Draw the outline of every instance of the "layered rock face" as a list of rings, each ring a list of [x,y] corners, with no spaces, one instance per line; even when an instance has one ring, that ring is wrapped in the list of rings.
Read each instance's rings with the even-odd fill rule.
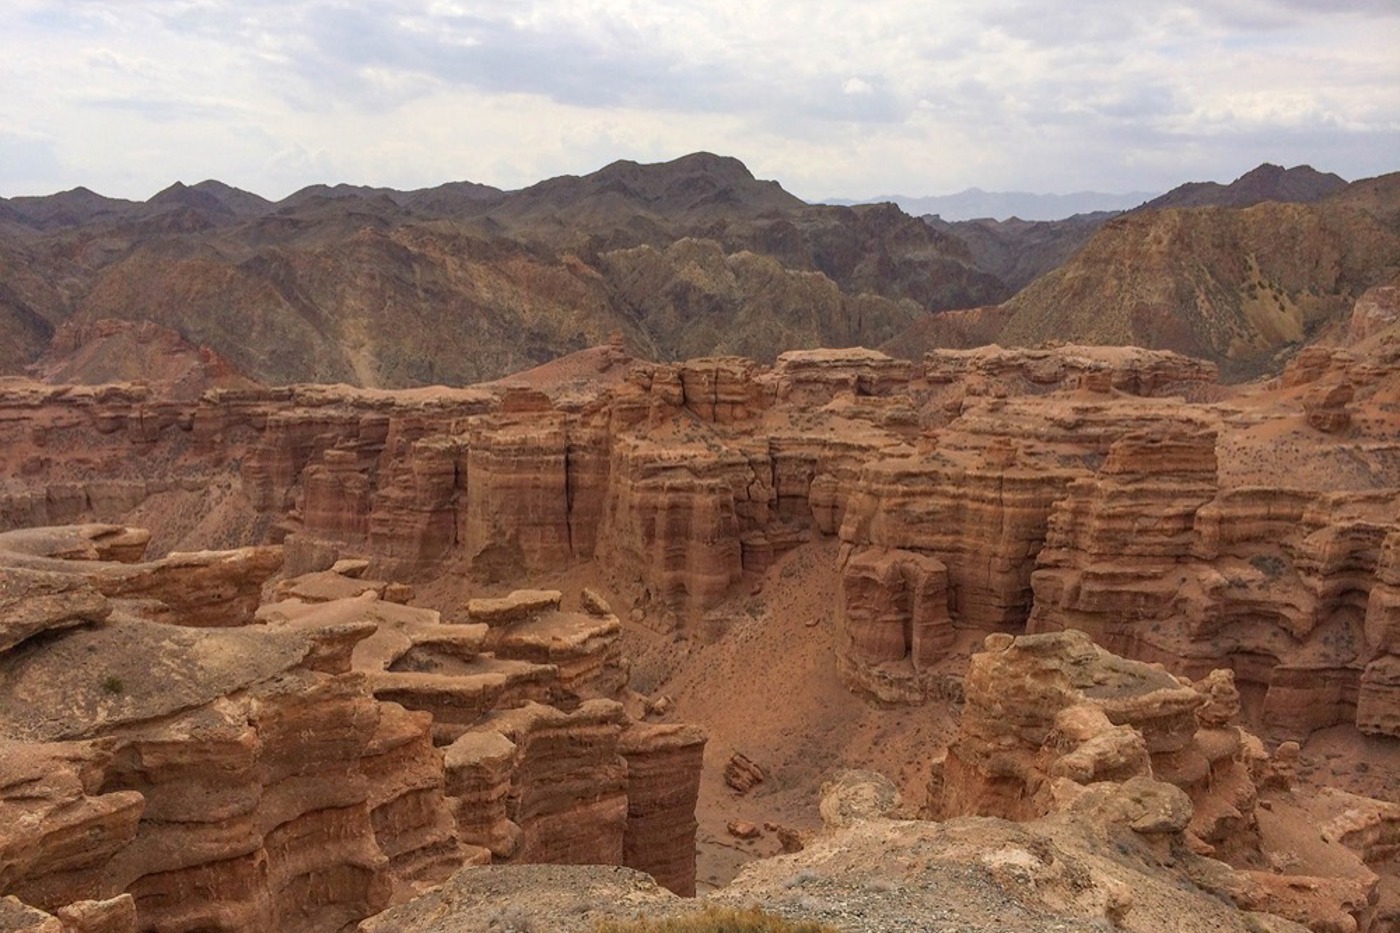
[[[695,726],[643,724],[629,719],[620,703],[628,676],[620,650],[621,623],[596,598],[585,613],[561,612],[559,591],[517,591],[505,597],[470,600],[465,624],[443,624],[437,612],[392,603],[392,585],[352,576],[363,568],[351,562],[337,570],[308,575],[282,584],[279,600],[260,609],[262,620],[297,627],[325,624],[340,617],[373,621],[378,629],[355,648],[352,666],[365,674],[374,697],[431,714],[432,737],[443,748],[445,789],[458,837],[475,859],[486,861],[624,864],[648,871],[672,891],[693,893],[695,882],[695,806],[706,733]]]
[[[1006,387],[1015,394],[1043,394],[1051,391],[1078,388],[1111,389],[1138,396],[1191,395],[1196,387],[1218,380],[1218,368],[1206,361],[1178,354],[1149,351],[1138,347],[1066,346],[1049,349],[1007,349],[994,345],[968,350],[933,350],[924,357],[924,373],[929,383],[992,384]]]
[[[1385,624],[1378,619],[1369,623],[1371,591],[1382,585],[1375,612],[1384,615],[1380,549],[1394,523],[1400,498],[1394,492],[1328,493],[1286,488],[1218,487],[1214,434],[1199,433],[1128,437],[1115,444],[1099,476],[1074,482],[1055,510],[1033,579],[1035,603],[1027,628],[1032,632],[1075,628],[1090,633],[1100,644],[1133,657],[1162,661],[1193,677],[1216,665],[1232,668],[1245,691],[1247,702],[1271,731],[1285,738],[1302,738],[1315,729],[1350,721],[1377,732],[1377,723],[1361,720],[1357,706],[1362,671],[1384,668],[1389,639],[1378,634],[1369,645],[1361,633],[1366,624],[1379,633]]]
[[[1367,602],[1364,626],[1366,645],[1377,656],[1365,666],[1360,678],[1356,706],[1356,724],[1365,733],[1393,736],[1400,735],[1400,529],[1390,529],[1381,543],[1376,569],[1376,578]]]
[[[16,522],[56,513],[69,519],[150,510],[174,497],[207,517],[160,536],[161,545],[206,538],[219,523],[284,542],[289,572],[324,570],[343,554],[367,555],[385,576],[427,575],[447,566],[497,581],[592,559],[645,625],[693,630],[708,611],[750,584],[787,550],[816,536],[840,536],[843,586],[838,666],[850,686],[892,703],[956,694],[967,647],[988,632],[1082,628],[1120,652],[1163,662],[1192,677],[1219,665],[1234,670],[1247,708],[1281,738],[1360,718],[1368,730],[1391,733],[1380,698],[1390,696],[1392,647],[1385,632],[1382,545],[1396,525],[1400,471],[1387,407],[1397,395],[1392,370],[1359,349],[1301,353],[1277,385],[1225,399],[1208,365],[1167,353],[1117,348],[938,351],[916,366],[862,349],[784,353],[771,370],[732,356],[661,365],[627,361],[613,346],[539,374],[470,389],[385,392],[328,387],[211,391],[194,403],[164,403],[137,386],[61,391],[17,382],[0,386],[0,433],[38,456],[34,481],[10,474],[4,506]],[[521,699],[547,699],[527,668],[502,669],[500,676]],[[191,491],[136,476],[142,464],[193,476]],[[1364,631],[1377,586],[1376,620]]]
[[[21,644],[4,656],[5,764],[5,889],[40,908],[61,909],[73,901],[131,895],[141,928],[259,930],[295,926],[310,930],[337,930],[387,906],[395,882],[411,883],[412,873],[397,879],[374,830],[375,795],[395,796],[371,787],[362,762],[376,753],[382,710],[349,670],[349,644],[365,631],[254,632],[237,626],[201,631],[134,615],[123,599],[107,605],[109,615],[102,625],[72,630],[56,641]],[[394,820],[379,821],[386,838],[395,835]]]
[[[277,547],[139,561],[146,534],[109,525],[15,531],[0,536],[0,578],[7,610],[0,641],[0,889],[75,930],[343,930],[468,863],[493,860],[624,863],[650,870],[678,892],[694,891],[694,812],[705,733],[695,727],[635,724],[615,700],[587,697],[622,692],[627,671],[618,651],[619,621],[594,601],[595,614],[561,613],[558,592],[473,602],[469,624],[444,625],[434,612],[398,604],[407,588],[361,577],[368,562],[343,562],[332,570],[285,580],[261,609],[234,597],[240,587],[263,582],[280,565]],[[222,596],[227,605],[216,622],[200,612]]]
[[[964,815],[998,816],[1019,821],[1056,817],[1124,825],[1146,845],[1185,862],[1191,880],[1245,908],[1279,913],[1317,929],[1371,929],[1379,877],[1365,863],[1381,866],[1387,861],[1357,837],[1343,843],[1341,830],[1325,834],[1333,875],[1321,877],[1258,871],[1253,868],[1265,859],[1256,807],[1262,784],[1287,784],[1288,750],[1272,761],[1257,738],[1232,723],[1241,708],[1230,671],[1218,670],[1194,684],[1154,666],[1121,658],[1099,647],[1080,631],[1022,636],[993,635],[971,661],[966,680],[966,701],[957,738],[933,768],[927,811],[939,820]],[[1235,869],[1199,856],[1211,855],[1236,865]]]
[[[954,641],[954,628],[985,632],[1017,628],[1030,607],[1029,565],[1041,542],[1050,507],[1070,475],[1064,472],[1019,469],[995,454],[971,461],[935,455],[880,461],[865,466],[847,504],[841,529],[845,602],[842,618],[847,649],[838,656],[841,670],[850,683],[888,699],[917,699],[930,688],[925,672],[931,670]],[[908,629],[908,636],[894,637],[897,626]]]

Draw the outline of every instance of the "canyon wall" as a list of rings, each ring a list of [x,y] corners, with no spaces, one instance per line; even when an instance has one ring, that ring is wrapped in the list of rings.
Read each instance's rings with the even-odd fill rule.
[[[695,891],[695,805],[706,733],[693,726],[636,723],[622,709],[627,672],[619,651],[620,622],[600,602],[584,613],[561,612],[559,592],[523,592],[470,604],[470,622],[447,625],[435,611],[402,605],[409,588],[363,577],[368,561],[342,561],[329,570],[283,579],[260,606],[257,591],[282,565],[276,546],[141,559],[148,534],[118,525],[26,529],[0,535],[0,889],[35,909],[111,917],[104,930],[339,931],[446,878],[463,865],[499,861],[624,864],[649,871],[679,894]]]
[[[1400,682],[1393,623],[1400,505],[1394,368],[1343,350],[1308,350],[1274,384],[1225,394],[1208,363],[1132,348],[935,351],[917,365],[862,349],[793,351],[769,368],[732,356],[665,365],[632,361],[612,346],[551,373],[469,388],[393,392],[318,386],[212,389],[196,401],[160,400],[148,386],[56,387],[15,380],[0,381],[0,435],[7,460],[0,519],[8,525],[166,515],[154,545],[259,537],[283,544],[289,573],[326,570],[341,556],[367,556],[376,574],[413,579],[451,567],[497,582],[595,560],[632,617],[653,628],[696,630],[706,613],[754,582],[784,552],[818,536],[838,536],[843,587],[837,667],[850,687],[891,703],[958,695],[962,660],[985,633],[1081,629],[1112,649],[1196,676],[1218,666],[1234,671],[1247,712],[1278,738],[1348,721],[1379,735],[1400,733],[1390,707]],[[537,697],[528,669],[501,674],[522,699]]]

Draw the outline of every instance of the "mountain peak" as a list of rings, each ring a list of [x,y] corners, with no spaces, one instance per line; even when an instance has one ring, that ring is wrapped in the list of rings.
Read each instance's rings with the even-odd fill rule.
[[[1348,183],[1338,175],[1320,172],[1307,164],[1289,168],[1265,162],[1226,185],[1210,182],[1193,182],[1182,185],[1143,206],[1156,209],[1203,207],[1210,206],[1245,207],[1267,201],[1306,203],[1317,201],[1344,188]]]

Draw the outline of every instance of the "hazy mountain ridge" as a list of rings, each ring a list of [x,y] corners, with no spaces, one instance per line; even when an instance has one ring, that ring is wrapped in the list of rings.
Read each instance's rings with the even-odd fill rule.
[[[729,352],[767,359],[788,348],[863,344],[914,357],[929,347],[1064,340],[1169,348],[1215,360],[1237,378],[1271,368],[1347,311],[1361,290],[1394,274],[1400,230],[1400,194],[1391,175],[1349,184],[1314,170],[1262,166],[1228,185],[1186,184],[1163,197],[1224,204],[1277,195],[1252,207],[1143,208],[1126,214],[1092,213],[1054,222],[916,219],[893,205],[808,205],[732,158],[698,153],[658,166],[619,161],[589,175],[559,177],[511,193],[465,181],[408,192],[345,185],[312,186],[275,203],[216,181],[173,185],[143,203],[107,198],[85,189],[0,202],[0,368],[14,373],[38,358],[59,326],[117,318],[158,322],[263,381],[337,381],[386,386],[483,381],[622,334],[637,353],[665,359]]]
[[[965,242],[978,266],[995,275],[1013,291],[1018,291],[1043,274],[1066,262],[1106,222],[1119,212],[1098,212],[1076,215],[1060,220],[1040,221],[983,219],[948,222],[930,214],[922,218],[926,223]]]
[[[145,203],[119,201],[82,191],[4,204],[27,226],[0,238],[0,258],[26,270],[0,298],[8,340],[0,364],[12,372],[35,360],[58,325],[119,318],[152,320],[224,355],[247,374],[268,382],[315,380],[390,385],[487,380],[622,333],[639,352],[666,359],[725,348],[767,357],[790,347],[882,342],[928,311],[1001,300],[1011,294],[999,280],[976,267],[964,243],[887,206],[848,208],[806,205],[773,182],[758,181],[737,160],[701,153],[658,166],[618,162],[588,176],[557,178],[511,193],[463,182],[419,191],[313,186],[274,204],[216,182],[172,186]]]
[[[1109,219],[1071,259],[1038,278],[1004,304],[920,321],[885,347],[911,355],[933,346],[964,346],[994,342],[1006,345],[1034,345],[1048,340],[1167,349],[1218,362],[1226,379],[1241,379],[1276,370],[1287,356],[1348,316],[1363,291],[1393,279],[1400,267],[1400,179],[1400,173],[1364,182],[1359,196],[1349,187],[1312,204],[1265,201],[1246,208],[1210,207],[1138,210]]]
[[[989,219],[997,220],[1052,221],[1067,219],[1076,215],[1127,210],[1138,206],[1154,197],[1155,192],[1136,191],[1122,194],[1088,191],[1065,194],[989,191],[974,187],[953,194],[928,196],[886,195],[864,200],[830,199],[823,203],[848,205],[890,202],[913,215],[934,215],[949,222]]]

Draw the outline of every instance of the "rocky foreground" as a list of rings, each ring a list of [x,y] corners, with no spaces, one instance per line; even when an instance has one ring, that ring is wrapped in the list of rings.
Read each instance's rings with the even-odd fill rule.
[[[7,930],[100,933],[152,930],[462,931],[512,929],[588,930],[601,920],[694,912],[694,892],[695,804],[704,731],[690,725],[641,723],[626,715],[617,646],[618,621],[594,593],[583,594],[584,613],[561,612],[559,593],[528,591],[468,604],[469,622],[455,624],[398,602],[409,588],[365,579],[362,561],[281,581],[251,615],[248,597],[275,567],[275,547],[137,561],[145,534],[125,527],[89,525],[0,535],[6,605],[0,798],[0,918]],[[1240,699],[1228,670],[1194,683],[1097,648],[1082,632],[991,637],[971,661],[959,736],[941,753],[924,800],[902,809],[897,789],[878,773],[844,772],[822,791],[823,832],[796,843],[796,854],[755,862],[711,901],[748,904],[850,930],[1088,929],[1337,931],[1393,928],[1381,880],[1400,832],[1400,806],[1361,797],[1293,794],[1296,743],[1273,752],[1236,724]],[[184,610],[178,600],[218,593],[233,607],[214,617]]]
[[[470,622],[444,625],[436,612],[402,605],[409,588],[363,578],[364,562],[342,562],[331,570],[281,581],[259,607],[259,589],[280,566],[280,547],[197,553],[140,562],[145,532],[114,526],[91,525],[0,534],[4,614],[0,627],[0,814],[0,887],[26,903],[54,910],[75,929],[338,930],[445,879],[464,864],[550,862],[630,865],[684,895],[695,891],[694,805],[705,732],[694,726],[638,723],[623,710],[625,672],[618,654],[619,621],[596,596],[578,613],[560,612],[560,593],[531,591],[469,603]]]
[[[798,852],[754,864],[715,898],[758,902],[849,929],[1180,928],[1395,929],[1395,805],[1362,797],[1291,790],[1299,740],[1335,727],[1388,744],[1400,738],[1400,373],[1394,294],[1379,289],[1358,304],[1348,348],[1306,350],[1275,383],[1226,390],[1210,365],[1165,352],[1087,347],[932,352],[918,365],[861,349],[788,352],[771,368],[733,357],[656,365],[604,346],[494,384],[396,392],[321,386],[211,388],[197,396],[156,383],[79,386],[0,380],[0,606],[0,887],[10,928],[58,930],[491,929],[484,903],[540,915],[539,929],[587,929],[598,915],[690,909],[640,877],[609,869],[519,869],[525,862],[632,866],[682,895],[695,890],[695,803],[707,735],[631,687],[622,645],[629,627],[685,642],[723,639],[736,599],[764,589],[785,554],[830,540],[839,587],[833,664],[850,690],[889,706],[963,705],[953,744],[920,750],[932,782],[903,791],[902,812],[873,777],[855,781],[879,806],[827,804],[828,829]],[[603,591],[511,589],[585,566]],[[1367,786],[1392,801],[1400,778],[1376,763]]]

